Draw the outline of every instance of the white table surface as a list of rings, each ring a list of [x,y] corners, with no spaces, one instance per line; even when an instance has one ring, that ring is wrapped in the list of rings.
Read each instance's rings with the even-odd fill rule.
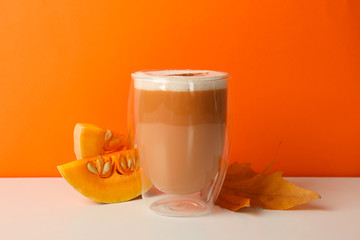
[[[286,178],[297,185],[317,191],[323,198],[298,207],[292,210],[278,211],[255,208],[247,208],[237,212],[231,212],[216,206],[212,213],[201,217],[185,218],[172,218],[157,215],[147,210],[141,199],[123,203],[113,204],[98,204],[84,197],[76,191],[62,178],[0,178],[0,239],[95,239],[157,239],[259,239],[277,239],[300,240],[311,239],[318,240],[325,239],[360,240],[360,178]]]

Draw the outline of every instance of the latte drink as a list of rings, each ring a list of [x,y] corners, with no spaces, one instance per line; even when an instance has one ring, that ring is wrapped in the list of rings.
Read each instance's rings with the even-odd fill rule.
[[[190,194],[200,191],[212,182],[217,173],[222,159],[226,126],[227,92],[227,84],[226,80],[216,81],[225,77],[225,73],[210,71],[167,70],[165,71],[153,71],[143,74],[156,75],[156,77],[139,76],[134,78],[134,110],[136,129],[136,142],[138,147],[141,164],[146,175],[156,188],[162,192],[174,194]]]

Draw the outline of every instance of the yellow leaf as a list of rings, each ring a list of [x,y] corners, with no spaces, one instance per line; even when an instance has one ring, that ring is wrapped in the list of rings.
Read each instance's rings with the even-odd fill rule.
[[[224,208],[228,209],[232,211],[237,211],[241,208],[250,206],[250,198],[245,197],[241,195],[237,195],[233,190],[222,187],[222,188],[216,202],[216,204]],[[257,175],[257,173],[250,167],[250,163],[244,163],[240,164],[235,162],[228,168],[224,182],[223,186],[225,186],[232,182],[236,182],[240,181],[240,182],[248,179]]]
[[[249,163],[238,164],[240,163],[234,163],[228,167],[228,174],[227,174],[217,202],[218,205],[233,211],[236,211],[242,207],[247,206],[244,202],[240,201],[240,199],[250,199],[250,204],[253,206],[258,206],[267,209],[279,210],[282,209],[288,209],[295,206],[303,204],[315,199],[320,198],[319,194],[309,190],[299,187],[294,184],[287,181],[282,178],[282,173],[278,172],[266,175],[257,173],[251,168]]]
[[[245,197],[235,195],[231,193],[232,192],[228,190],[223,188],[219,196],[216,201],[216,204],[224,208],[228,209],[232,211],[237,211],[241,208],[250,206],[250,199],[248,198],[243,198]]]

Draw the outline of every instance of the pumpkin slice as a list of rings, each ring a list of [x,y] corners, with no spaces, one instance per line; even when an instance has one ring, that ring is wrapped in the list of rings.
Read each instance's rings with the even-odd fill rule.
[[[74,161],[58,166],[58,169],[61,174],[67,181],[71,185],[78,191],[85,196],[97,202],[104,203],[116,203],[130,200],[140,195],[142,190],[141,179],[141,171],[135,150],[124,150],[96,157]],[[146,191],[151,187],[151,183],[149,181],[144,190]]]
[[[74,151],[77,159],[90,158],[99,155],[105,154],[111,152],[118,151],[128,147],[128,140],[126,135],[119,133],[115,133],[109,130],[104,129],[92,124],[77,123],[74,129]]]

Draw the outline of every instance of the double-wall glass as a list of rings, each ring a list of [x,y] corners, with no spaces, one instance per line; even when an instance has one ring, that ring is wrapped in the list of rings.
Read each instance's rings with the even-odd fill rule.
[[[159,214],[171,216],[188,216],[199,215],[209,212],[213,206],[218,195],[223,181],[227,165],[229,147],[228,130],[228,74],[224,72],[201,70],[153,70],[149,71],[141,71],[133,73],[129,99],[129,116],[128,120],[131,143],[138,152],[141,169],[143,188],[142,197],[149,208]],[[149,190],[149,181],[152,186]]]

